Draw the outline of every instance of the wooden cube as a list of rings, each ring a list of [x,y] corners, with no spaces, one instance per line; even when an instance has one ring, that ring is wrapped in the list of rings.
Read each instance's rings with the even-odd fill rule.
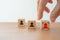
[[[36,21],[34,20],[29,20],[28,23],[28,28],[36,28]]]
[[[45,30],[49,30],[50,22],[46,20],[45,20],[43,21],[42,22],[42,29]]]
[[[18,27],[25,27],[25,19],[18,19]]]

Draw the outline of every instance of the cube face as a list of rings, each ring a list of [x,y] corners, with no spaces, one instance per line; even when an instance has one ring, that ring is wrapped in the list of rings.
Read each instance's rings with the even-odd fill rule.
[[[42,22],[42,29],[47,30],[49,29],[50,22],[46,20],[45,20],[43,21]]]
[[[28,28],[36,28],[36,21],[34,20],[29,20],[28,23]]]
[[[18,19],[18,27],[24,27],[25,25],[25,19]]]

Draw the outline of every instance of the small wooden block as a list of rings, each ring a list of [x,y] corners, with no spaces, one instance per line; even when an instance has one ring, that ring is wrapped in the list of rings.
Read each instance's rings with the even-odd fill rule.
[[[18,27],[24,27],[25,25],[25,19],[18,19]]]
[[[34,20],[29,20],[28,23],[28,28],[36,28],[36,21]]]
[[[46,20],[42,21],[42,29],[45,30],[49,30],[49,28],[50,22]]]

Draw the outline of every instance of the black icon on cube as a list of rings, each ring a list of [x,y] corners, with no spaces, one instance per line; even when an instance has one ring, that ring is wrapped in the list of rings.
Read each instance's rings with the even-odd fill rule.
[[[32,23],[31,21],[30,27],[34,27],[33,21]]]
[[[25,19],[18,19],[18,27],[25,27]]]
[[[20,21],[20,25],[23,25],[23,21]]]

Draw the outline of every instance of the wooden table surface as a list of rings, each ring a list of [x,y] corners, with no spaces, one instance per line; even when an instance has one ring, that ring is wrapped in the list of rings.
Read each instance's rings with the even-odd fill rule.
[[[39,23],[37,23],[37,26],[39,26],[35,29],[28,29],[28,27],[27,26],[23,28],[21,27],[22,28],[18,28],[18,24],[13,22],[9,22],[11,23],[7,22],[3,23],[5,22],[1,23],[0,24],[0,40],[60,40],[60,23],[51,23],[50,28],[51,29],[47,31],[41,30],[41,29],[39,25]]]

